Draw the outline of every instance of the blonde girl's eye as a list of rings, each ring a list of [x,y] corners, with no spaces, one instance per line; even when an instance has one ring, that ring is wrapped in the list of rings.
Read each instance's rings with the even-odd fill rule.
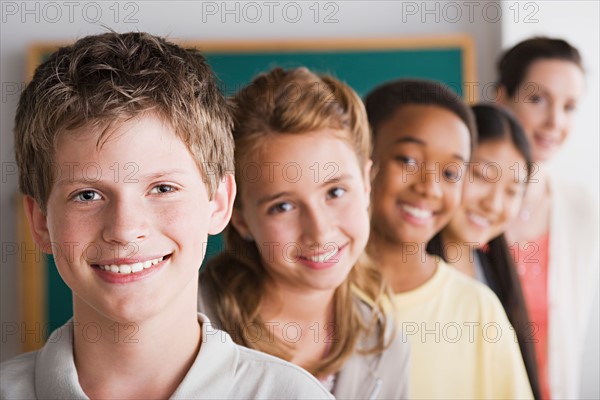
[[[162,194],[171,193],[177,191],[177,188],[171,185],[167,184],[160,184],[153,187],[150,192],[152,194]]]
[[[101,198],[100,194],[93,190],[85,190],[75,194],[74,199],[79,202],[85,203],[100,200]]]
[[[267,211],[269,215],[285,213],[293,210],[293,207],[291,203],[287,202],[281,202],[269,207],[268,211]]]
[[[343,196],[346,192],[346,189],[340,187],[336,187],[331,189],[327,192],[327,199],[339,198]]]

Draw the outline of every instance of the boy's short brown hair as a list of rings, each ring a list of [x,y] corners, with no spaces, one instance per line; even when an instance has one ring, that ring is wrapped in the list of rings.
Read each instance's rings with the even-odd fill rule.
[[[231,136],[232,122],[226,101],[217,85],[215,76],[203,56],[196,49],[185,49],[156,36],[141,32],[123,33],[109,32],[103,34],[85,37],[66,47],[60,48],[36,69],[34,76],[21,95],[15,119],[15,150],[19,173],[20,190],[35,199],[44,212],[54,179],[53,161],[58,137],[68,131],[86,126],[100,131],[98,146],[102,145],[115,124],[145,113],[153,113],[171,124],[176,134],[186,145],[195,159],[205,179],[210,198],[212,198],[220,179],[227,173],[233,173],[233,141]]]

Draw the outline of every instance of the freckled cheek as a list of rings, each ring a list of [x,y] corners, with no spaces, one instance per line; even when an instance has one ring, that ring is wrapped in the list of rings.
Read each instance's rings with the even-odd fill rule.
[[[61,264],[64,262],[72,263],[81,258],[84,254],[86,249],[95,245],[100,231],[99,224],[96,217],[75,212],[71,210],[58,209],[57,207],[49,205],[49,210],[54,210],[55,212],[49,212],[47,220],[50,243],[49,251],[53,254],[57,263]],[[59,219],[55,216],[61,216]],[[94,248],[98,248],[97,244]]]
[[[206,210],[209,204],[193,203],[186,202],[164,207],[160,207],[147,210],[147,220],[149,225],[163,234],[172,235],[174,239],[184,237],[188,237],[191,235],[196,239],[202,241],[206,240],[209,221]]]

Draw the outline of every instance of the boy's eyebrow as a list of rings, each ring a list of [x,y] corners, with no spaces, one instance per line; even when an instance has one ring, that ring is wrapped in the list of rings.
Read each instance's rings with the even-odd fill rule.
[[[393,143],[394,144],[411,143],[417,144],[423,146],[427,146],[427,143],[422,140],[412,136],[407,136],[396,139]],[[462,155],[458,154],[452,154],[452,157],[464,163],[465,161],[464,157]]]
[[[80,184],[87,185],[100,182],[96,179],[82,178],[74,179],[70,179],[67,177],[58,180],[56,183],[57,186],[62,186],[70,184]]]
[[[137,183],[139,179],[146,180],[153,180],[161,178],[165,176],[182,175],[186,173],[184,170],[177,169],[160,171],[150,173],[138,176],[137,169],[133,168],[121,167],[121,171],[117,171],[111,170],[110,178],[111,182],[116,177],[121,177],[121,180],[130,183]],[[103,179],[75,178],[69,178],[68,176],[58,180],[56,184],[60,186],[71,184],[80,184],[87,185],[101,182]]]
[[[181,175],[186,174],[186,171],[178,169],[174,169],[172,170],[165,170],[148,173],[143,175],[139,175],[140,178],[146,180],[153,180],[161,178],[165,176],[177,175]],[[136,178],[136,174],[134,172],[131,176],[132,180]],[[127,172],[133,172],[133,170],[129,170],[131,171],[124,171]]]

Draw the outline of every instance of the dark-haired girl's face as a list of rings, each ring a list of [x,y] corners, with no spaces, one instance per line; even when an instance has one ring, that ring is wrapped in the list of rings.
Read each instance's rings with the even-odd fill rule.
[[[482,142],[474,152],[465,181],[461,206],[442,233],[445,242],[473,243],[479,248],[504,232],[509,222],[517,215],[524,194],[527,176],[526,160],[510,140],[506,139]]]
[[[503,96],[501,103],[513,110],[525,130],[531,145],[533,159],[537,162],[543,162],[551,159],[567,138],[573,126],[574,114],[578,102],[583,92],[584,78],[581,69],[575,64],[569,61],[550,59],[544,59],[532,63],[523,81],[514,95],[510,97]]]
[[[441,107],[432,105],[408,105],[400,108],[393,116],[378,127],[374,149],[373,158],[378,167],[378,171],[373,183],[372,220],[374,231],[386,240],[396,244],[414,243],[419,244],[426,243],[447,223],[460,204],[465,161],[470,159],[470,137],[468,128],[462,120],[454,113]]]

